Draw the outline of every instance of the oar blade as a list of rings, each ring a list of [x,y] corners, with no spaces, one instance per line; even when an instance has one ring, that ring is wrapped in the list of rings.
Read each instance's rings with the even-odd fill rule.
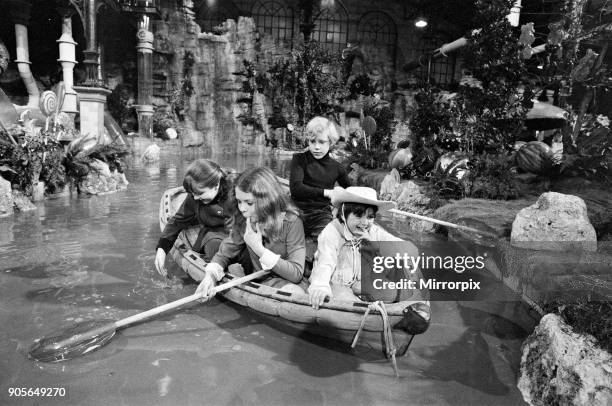
[[[111,320],[93,320],[83,322],[64,330],[58,331],[35,341],[28,354],[29,358],[43,362],[57,362],[71,359],[96,350],[104,346],[116,334],[116,329],[103,328],[114,322]],[[99,334],[92,335],[91,332],[95,330],[100,330]]]

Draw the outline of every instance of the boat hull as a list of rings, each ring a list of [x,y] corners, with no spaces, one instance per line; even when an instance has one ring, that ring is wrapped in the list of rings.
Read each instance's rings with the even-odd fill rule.
[[[381,341],[384,328],[384,319],[378,310],[369,308],[369,303],[361,301],[353,302],[337,300],[328,298],[317,310],[310,305],[309,295],[285,292],[262,284],[255,280],[227,290],[219,294],[227,300],[255,311],[289,323],[298,328],[308,326],[307,332],[345,341],[351,340],[355,332],[361,328],[367,337],[367,341]],[[199,254],[192,249],[200,227],[194,227],[181,232],[171,251],[171,256],[181,268],[197,281],[202,279],[206,263]],[[414,334],[405,325],[406,310],[414,301],[385,304],[388,323],[394,327],[393,332],[398,348],[398,354],[405,352]],[[163,229],[169,217],[180,207],[186,195],[182,188],[174,188],[165,192],[160,205],[160,227]],[[222,282],[227,282],[242,275],[234,275],[229,271]]]

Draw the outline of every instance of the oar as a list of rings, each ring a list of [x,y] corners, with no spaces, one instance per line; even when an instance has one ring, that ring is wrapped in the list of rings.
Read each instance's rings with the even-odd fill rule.
[[[80,332],[78,326],[48,338],[42,338],[35,343],[29,353],[30,358],[40,361],[59,361],[71,358],[97,349],[106,344],[115,333],[119,329],[144,320],[202,298],[202,294],[194,294],[184,298],[162,305],[141,313],[116,321],[106,322],[98,327],[92,328],[92,322],[83,323],[90,328]],[[266,275],[269,271],[262,270],[243,277],[234,279],[228,282],[215,287],[214,294],[245,283]]]
[[[404,211],[397,209],[389,209],[388,212],[389,212],[407,217],[415,218],[421,220],[430,222],[448,227],[470,232],[476,233],[487,237],[495,239],[500,239],[496,234],[467,226],[464,226],[429,217],[409,212]],[[276,177],[283,187],[288,187],[290,182],[286,179],[280,177]]]
[[[466,226],[464,226],[444,221],[433,218],[404,211],[397,209],[390,209],[389,212],[400,215],[434,223],[448,227],[470,232],[477,233],[483,236],[495,239],[499,238],[496,234],[489,232]]]

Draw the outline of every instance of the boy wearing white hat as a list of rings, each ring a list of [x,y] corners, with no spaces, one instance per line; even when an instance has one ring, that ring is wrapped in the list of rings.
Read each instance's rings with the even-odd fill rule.
[[[362,294],[361,283],[361,249],[362,243],[383,241],[404,241],[385,230],[374,222],[377,212],[395,207],[395,202],[378,200],[375,189],[367,187],[349,187],[345,189],[336,188],[334,204],[337,208],[336,218],[325,227],[318,237],[318,247],[315,257],[314,265],[310,278],[309,294],[311,305],[316,309],[323,303],[326,297],[332,297],[337,300],[360,301],[358,295]],[[424,300],[415,300],[414,310],[422,317],[421,323],[425,326],[429,324],[429,303]],[[401,244],[407,255],[416,257],[419,253],[417,247],[410,242],[405,241]]]

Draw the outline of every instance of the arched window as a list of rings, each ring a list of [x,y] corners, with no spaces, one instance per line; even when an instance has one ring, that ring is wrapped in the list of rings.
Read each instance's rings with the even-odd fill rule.
[[[435,58],[431,62],[431,66],[429,76],[436,84],[448,84],[453,83],[456,69],[456,53],[451,53],[446,57]],[[422,38],[420,54],[423,55],[430,51],[439,47],[443,44],[449,41],[449,37],[436,37],[426,36]],[[417,75],[423,79],[427,78],[428,65],[417,69]]]
[[[260,33],[273,36],[274,38],[286,40],[290,40],[293,38],[294,16],[293,9],[276,0],[260,0],[255,3],[252,9],[252,16],[255,22],[256,26]]]
[[[315,28],[312,34],[312,38],[321,44],[323,47],[332,52],[337,53],[346,47],[348,39],[348,14],[345,8],[337,1],[333,8],[326,9],[322,11],[314,22]]]
[[[207,1],[200,1],[199,4],[194,7],[196,11],[196,21],[200,26],[203,32],[212,32],[213,28],[223,23],[228,19],[238,20],[239,15],[241,15],[240,11],[232,1],[224,0],[226,1],[218,1],[211,4]]]
[[[357,36],[361,43],[385,47],[391,60],[395,63],[397,43],[397,28],[395,23],[389,15],[380,11],[372,11],[363,15],[359,21],[357,27]]]

